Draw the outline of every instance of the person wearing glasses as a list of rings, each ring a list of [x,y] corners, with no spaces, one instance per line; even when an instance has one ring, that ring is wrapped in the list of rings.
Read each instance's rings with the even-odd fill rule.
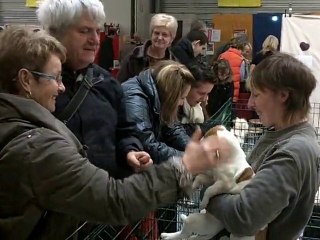
[[[99,46],[100,34],[100,30],[105,20],[105,15],[102,3],[98,0],[76,0],[72,1],[66,0],[43,0],[37,11],[37,15],[40,23],[51,35],[55,37],[64,45],[67,50],[67,58],[62,68],[62,80],[66,89],[56,100],[56,108],[54,115],[61,120],[66,122],[67,127],[73,132],[83,145],[87,146],[87,153],[90,160],[96,166],[108,171],[114,177],[121,178],[132,173],[132,170],[139,171],[146,169],[152,162],[149,154],[143,151],[142,145],[135,134],[134,130],[134,123],[130,123],[126,117],[126,109],[123,103],[123,93],[120,85],[107,71],[93,63]],[[89,84],[85,85],[89,90],[83,101],[74,101],[85,80],[89,80]],[[75,113],[67,118],[65,118],[72,102],[71,108]],[[90,69],[93,69],[92,77],[88,77]]]
[[[65,91],[65,86],[61,78],[62,64],[66,58],[66,51],[62,44],[42,30],[35,33],[30,29],[19,27],[8,27],[0,35],[0,182],[0,239],[4,240],[41,239],[53,240],[71,238],[80,220],[87,220],[109,224],[119,224],[123,225],[140,219],[158,206],[175,202],[185,188],[192,185],[192,174],[198,173],[215,164],[218,159],[215,157],[214,140],[209,138],[201,142],[199,132],[187,148],[183,158],[174,158],[161,165],[152,165],[144,172],[132,175],[122,180],[116,180],[110,176],[108,172],[96,167],[88,161],[83,146],[72,132],[60,121],[51,114],[55,109],[57,96]],[[194,169],[190,173],[187,169]]]

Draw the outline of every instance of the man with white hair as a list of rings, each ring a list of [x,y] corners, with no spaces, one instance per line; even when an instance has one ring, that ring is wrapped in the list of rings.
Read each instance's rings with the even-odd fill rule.
[[[100,30],[105,20],[104,8],[100,0],[43,0],[37,11],[39,21],[51,35],[57,38],[67,48],[67,59],[62,71],[63,82],[67,90],[57,98],[55,115],[67,125],[86,148],[88,157],[93,164],[108,171],[113,177],[122,177],[131,173],[127,164],[137,171],[144,169],[153,162],[147,153],[142,151],[143,147],[138,139],[134,134],[133,125],[126,120],[126,110],[122,100],[123,96],[122,88],[112,77],[108,72],[93,63],[99,46]]]

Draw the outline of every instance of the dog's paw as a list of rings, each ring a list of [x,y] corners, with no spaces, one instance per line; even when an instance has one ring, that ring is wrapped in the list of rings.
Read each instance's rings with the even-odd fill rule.
[[[200,212],[200,213],[205,214],[207,212],[206,209],[202,209]]]
[[[161,233],[160,237],[162,240],[166,240],[171,238],[168,238],[168,233]]]
[[[165,240],[172,240],[185,239],[180,236],[180,234],[182,232],[170,233],[164,233],[166,232],[162,233],[161,232],[160,239]]]

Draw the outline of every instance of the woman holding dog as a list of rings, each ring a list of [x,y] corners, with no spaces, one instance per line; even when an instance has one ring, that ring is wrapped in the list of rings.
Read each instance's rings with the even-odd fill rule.
[[[183,189],[191,184],[191,174],[186,169],[192,169],[192,173],[197,173],[214,164],[217,159],[214,157],[215,149],[209,148],[203,142],[199,142],[200,136],[195,136],[186,149],[182,159],[177,158],[160,165],[155,165],[140,174],[135,174],[123,180],[115,180],[105,171],[91,164],[86,157],[85,149],[68,128],[51,114],[55,109],[56,97],[65,90],[61,77],[61,66],[66,58],[66,51],[62,44],[52,37],[41,31],[36,33],[21,27],[9,27],[0,33],[0,187],[0,239],[66,239],[77,229],[77,225],[80,220],[86,220],[111,224],[123,224],[140,219],[149,212],[158,206],[175,202]]]
[[[311,108],[309,98],[316,85],[316,80],[310,69],[293,57],[282,53],[275,53],[258,64],[252,73],[250,82],[251,94],[248,104],[250,108],[254,109],[267,130],[257,143],[249,157],[248,160],[256,174],[248,185],[237,195],[224,194],[213,198],[208,206],[207,210],[222,221],[227,230],[238,236],[247,236],[257,234],[263,239],[278,240],[289,240],[298,239],[309,219],[312,213],[316,193],[319,186],[320,152],[315,129],[308,122],[308,114]],[[267,226],[264,232],[260,230]]]

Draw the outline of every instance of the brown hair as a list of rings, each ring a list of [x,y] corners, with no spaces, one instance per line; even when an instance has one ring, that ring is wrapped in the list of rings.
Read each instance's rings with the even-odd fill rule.
[[[276,52],[257,65],[253,71],[249,83],[250,90],[257,89],[264,92],[265,88],[274,92],[285,90],[289,92],[289,96],[286,102],[286,112],[287,112],[285,121],[289,123],[292,121],[294,115],[298,114],[302,118],[306,118],[311,107],[310,105],[309,98],[316,85],[316,79],[309,68],[297,59],[287,54]]]
[[[197,64],[189,66],[188,67],[189,71],[191,72],[195,80],[194,84],[192,84],[192,88],[196,88],[201,86],[204,83],[209,83],[214,84],[215,82],[215,76],[213,71],[212,68],[208,67],[205,66],[201,67]]]
[[[155,80],[156,85],[158,92],[161,104],[161,111],[160,115],[161,121],[166,124],[170,124],[174,123],[177,119],[178,102],[181,97],[182,93],[186,90],[187,87],[192,85],[195,80],[193,76],[187,68],[183,65],[179,63],[169,60],[161,61],[152,67],[152,74]]]
[[[232,70],[230,65],[228,61],[224,59],[219,59],[213,63],[213,71],[215,75],[215,80],[214,84],[223,84],[231,82],[233,82],[232,75]],[[223,80],[219,79],[219,73],[226,74],[224,73],[229,73],[227,78]]]
[[[25,27],[12,26],[5,29],[0,35],[0,85],[2,90],[9,93],[18,93],[18,88],[17,83],[15,80],[20,69],[24,68],[35,71],[41,71],[47,62],[52,53],[60,58],[61,62],[64,62],[66,58],[66,51],[62,44],[52,36],[50,36],[43,31],[34,32],[30,29]]]

